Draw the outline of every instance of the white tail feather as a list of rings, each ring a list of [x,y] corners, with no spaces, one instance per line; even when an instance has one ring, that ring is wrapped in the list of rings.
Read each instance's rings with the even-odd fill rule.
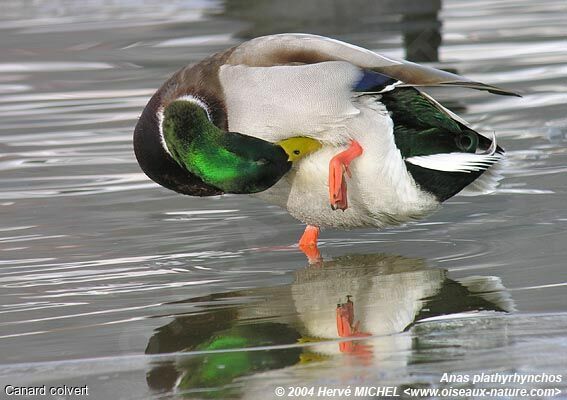
[[[479,177],[461,191],[458,195],[463,196],[473,196],[489,194],[495,192],[496,188],[498,187],[499,183],[504,177],[502,173],[505,168],[505,163],[506,159],[504,156],[501,161],[487,170]]]
[[[479,154],[455,152],[453,153],[443,153],[424,156],[416,156],[407,158],[406,161],[410,163],[424,168],[441,171],[452,172],[464,172],[468,173],[473,172],[483,171],[500,161],[502,155],[498,153],[490,154]]]
[[[496,153],[497,147],[497,141],[496,137],[495,132],[492,132],[492,139],[490,147],[483,153],[482,154],[494,155]]]

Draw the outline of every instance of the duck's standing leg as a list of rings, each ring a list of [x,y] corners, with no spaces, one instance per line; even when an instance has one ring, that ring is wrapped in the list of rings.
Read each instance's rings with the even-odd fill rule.
[[[317,243],[320,231],[319,227],[312,225],[308,225],[305,230],[299,242],[299,247],[302,252],[306,255],[310,263],[315,263],[321,260],[321,256],[318,248]]]
[[[356,140],[352,140],[348,148],[344,151],[334,156],[329,163],[329,192],[331,208],[334,210],[338,209],[345,210],[348,208],[347,195],[347,188],[345,176],[345,172],[350,178],[349,164],[356,158],[360,156],[363,152],[361,145]]]

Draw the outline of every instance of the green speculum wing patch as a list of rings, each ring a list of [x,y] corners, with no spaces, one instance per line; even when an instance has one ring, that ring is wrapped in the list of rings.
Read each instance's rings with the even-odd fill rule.
[[[404,158],[442,153],[461,152],[467,152],[474,153],[478,147],[479,141],[478,134],[462,125],[440,110],[414,88],[398,88],[392,91],[384,93],[381,100],[391,114],[394,125],[394,133],[396,145]]]
[[[383,94],[381,100],[391,114],[394,125],[394,136],[396,145],[404,158],[456,152],[475,153],[478,148],[486,149],[490,145],[490,141],[452,118],[434,104],[416,89],[403,87]],[[424,190],[432,194],[440,201],[444,201],[456,194],[471,183],[481,175],[484,171],[466,172],[449,172],[426,168],[406,162],[406,167],[417,184]]]

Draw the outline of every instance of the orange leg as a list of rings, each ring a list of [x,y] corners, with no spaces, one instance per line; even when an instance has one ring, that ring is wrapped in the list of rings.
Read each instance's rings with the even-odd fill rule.
[[[336,316],[337,330],[339,337],[349,337],[353,334],[351,318],[354,316],[351,316],[347,308],[344,304],[338,304],[336,311]]]
[[[347,188],[345,174],[351,176],[349,168],[350,163],[356,158],[360,156],[363,152],[361,145],[356,141],[352,140],[348,148],[344,151],[334,156],[329,163],[329,192],[331,208],[334,210],[338,209],[345,210],[348,208],[347,195]]]
[[[365,332],[360,332],[359,329],[360,321],[354,322],[354,305],[350,298],[352,296],[348,295],[346,303],[338,304],[336,311],[336,316],[337,330],[339,337],[363,337],[370,336],[370,334]],[[356,341],[339,342],[339,350],[344,353],[351,353],[363,356],[370,356],[372,353],[372,347]]]
[[[306,255],[310,263],[314,263],[321,260],[321,256],[317,246],[317,243],[320,231],[319,227],[311,225],[308,225],[305,230],[299,242],[299,247],[302,252]]]

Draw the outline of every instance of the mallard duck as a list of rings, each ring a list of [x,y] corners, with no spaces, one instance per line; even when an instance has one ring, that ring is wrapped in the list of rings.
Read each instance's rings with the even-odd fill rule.
[[[464,87],[510,96],[515,93],[443,71],[405,61],[398,61],[344,42],[310,34],[280,34],[257,38],[211,56],[196,64],[180,69],[155,93],[144,110],[135,129],[134,146],[138,162],[149,177],[166,188],[188,195],[205,196],[227,193],[249,193],[287,209],[289,214],[308,225],[298,245],[311,257],[318,258],[317,242],[320,227],[348,229],[362,227],[386,227],[422,218],[436,209],[440,203],[465,189],[486,190],[494,186],[496,174],[491,172],[505,151],[495,141],[474,131],[460,118],[418,88],[429,86]]]

